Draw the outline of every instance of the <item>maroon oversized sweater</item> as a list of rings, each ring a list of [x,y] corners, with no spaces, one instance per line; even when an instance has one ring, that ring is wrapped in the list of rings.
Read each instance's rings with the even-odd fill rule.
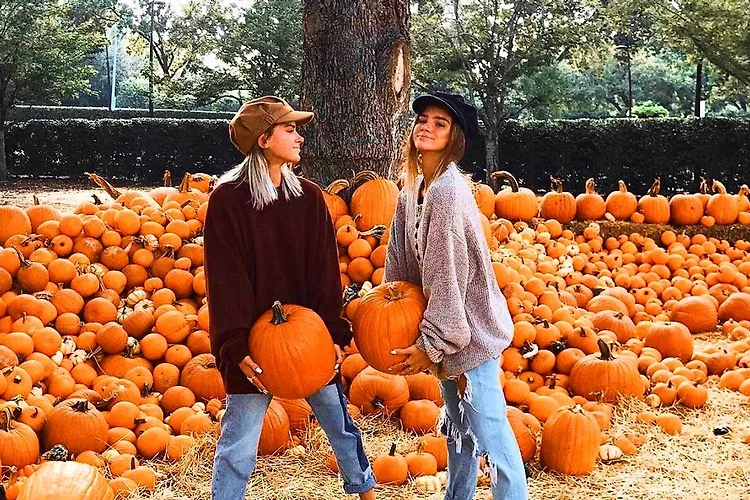
[[[254,321],[277,300],[284,304],[295,304],[312,309],[323,319],[335,343],[342,347],[348,344],[352,337],[350,325],[342,316],[342,298],[337,250],[332,222],[320,188],[310,181],[300,179],[303,190],[303,196],[289,200],[279,191],[279,199],[259,211],[252,208],[248,184],[238,181],[221,184],[211,193],[204,228],[205,267],[210,324],[210,343],[228,393],[258,393],[257,389],[245,377],[238,364],[248,354],[247,339]]]

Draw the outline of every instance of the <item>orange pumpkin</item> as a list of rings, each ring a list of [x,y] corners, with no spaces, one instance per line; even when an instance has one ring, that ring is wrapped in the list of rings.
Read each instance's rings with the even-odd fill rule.
[[[541,200],[540,205],[541,217],[548,219],[554,219],[558,221],[562,224],[566,224],[573,220],[576,216],[576,198],[569,192],[564,192],[562,183],[560,179],[552,177],[552,190],[544,195]]]
[[[391,366],[404,360],[406,356],[396,356],[391,354],[391,350],[409,347],[414,344],[419,335],[419,327],[426,305],[426,300],[419,286],[405,281],[383,283],[375,287],[362,298],[357,307],[353,323],[354,339],[361,355],[373,368],[385,372]]]
[[[283,305],[277,300],[271,308],[258,318],[251,329],[248,340],[249,356],[264,370],[257,376],[271,394],[288,399],[306,398],[320,390],[333,377],[336,353],[332,339],[322,319],[313,310],[297,305]]]
[[[595,182],[593,178],[589,178],[585,184],[585,193],[579,194],[576,198],[576,209],[577,211],[576,220],[599,220],[603,218],[606,211],[606,204],[603,198],[595,190]]]
[[[381,177],[370,171],[361,171],[354,177],[353,184],[365,179],[365,182],[357,187],[352,196],[350,204],[350,213],[354,215],[361,215],[356,221],[356,228],[361,231],[367,231],[378,225],[390,226],[395,212],[399,191],[398,187],[395,182]]]
[[[491,178],[495,180],[507,180],[510,185],[510,189],[503,189],[497,192],[495,199],[495,213],[498,218],[505,218],[512,222],[521,221],[529,221],[538,215],[539,209],[537,198],[533,191],[527,188],[520,188],[516,179],[513,175],[506,171],[499,171],[491,173]]]
[[[598,344],[600,351],[600,356],[591,353],[577,362],[570,373],[569,386],[573,394],[583,396],[590,400],[601,399],[607,402],[615,402],[618,395],[636,396],[641,397],[645,390],[635,363],[624,357],[617,357],[613,355],[608,344],[600,338]]]
[[[114,500],[114,494],[106,479],[97,468],[90,465],[73,461],[50,461],[44,463],[33,473],[27,478],[18,496],[18,500],[56,500],[66,498],[80,500]]]
[[[661,185],[660,178],[657,178],[654,182],[646,195],[640,198],[638,202],[638,212],[644,216],[644,223],[661,224],[667,224],[670,219],[670,208],[667,198],[659,194]]]
[[[540,464],[546,469],[570,475],[581,475],[589,473],[594,469],[601,439],[601,433],[599,425],[594,415],[584,409],[579,405],[572,407],[561,407],[554,411],[546,421],[543,430],[540,451]]]

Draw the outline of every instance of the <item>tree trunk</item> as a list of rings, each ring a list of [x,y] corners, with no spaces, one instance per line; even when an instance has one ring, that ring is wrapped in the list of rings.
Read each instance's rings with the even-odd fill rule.
[[[351,178],[353,171],[372,170],[386,177],[394,178],[399,167],[401,141],[407,125],[411,78],[411,64],[409,26],[409,2],[405,0],[304,0],[304,49],[301,109],[315,111],[316,117],[303,131],[306,141],[303,151],[302,167],[305,176],[323,183],[339,178]]]
[[[4,183],[8,181],[7,165],[6,160],[5,137],[5,129],[4,124],[0,124],[0,182]]]
[[[490,180],[489,176],[493,172],[498,170],[499,159],[498,156],[498,145],[499,133],[497,124],[488,123],[486,126],[485,135],[486,165],[486,173],[487,177],[484,182],[489,184]]]

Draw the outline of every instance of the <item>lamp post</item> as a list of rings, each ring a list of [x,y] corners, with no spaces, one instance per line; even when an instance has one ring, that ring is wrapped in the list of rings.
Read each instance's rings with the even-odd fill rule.
[[[632,79],[631,64],[630,43],[630,39],[628,35],[616,35],[615,40],[616,44],[615,49],[624,50],[626,55],[628,82],[628,91],[627,116],[632,117],[632,107],[633,103],[632,92]]]
[[[153,99],[153,68],[154,46],[153,38],[154,34],[154,8],[155,4],[162,6],[166,4],[160,0],[151,0],[150,5],[150,23],[149,46],[149,82],[148,95],[149,117],[153,118],[154,114]]]

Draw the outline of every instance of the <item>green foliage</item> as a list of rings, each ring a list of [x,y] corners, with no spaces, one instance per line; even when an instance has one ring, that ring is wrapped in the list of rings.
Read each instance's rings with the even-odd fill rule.
[[[662,106],[651,101],[648,101],[644,103],[633,107],[632,112],[633,115],[640,118],[664,118],[669,116],[669,110],[668,110]]]

